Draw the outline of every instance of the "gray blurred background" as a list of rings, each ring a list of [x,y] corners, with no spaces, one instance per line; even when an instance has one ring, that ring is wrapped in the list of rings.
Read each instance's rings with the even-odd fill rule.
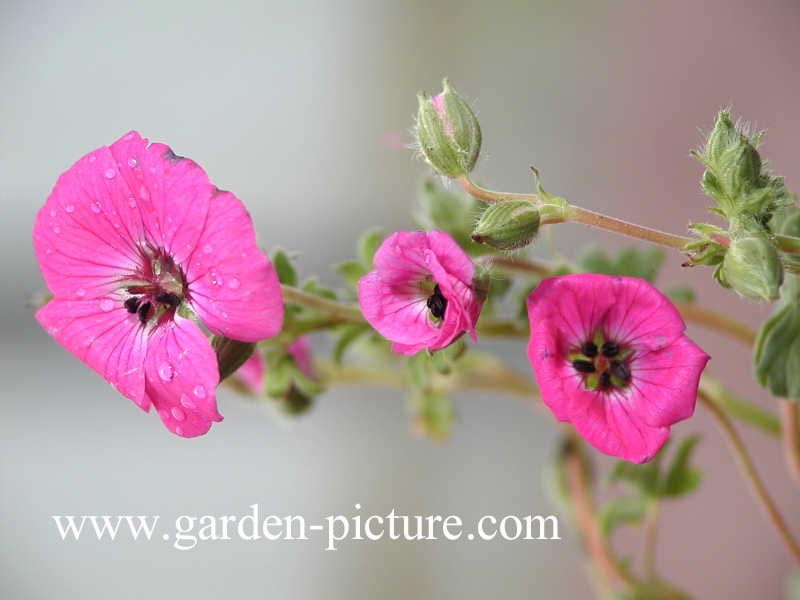
[[[518,400],[473,393],[457,397],[459,422],[450,441],[437,445],[410,434],[404,396],[396,391],[333,389],[306,418],[288,423],[275,418],[270,409],[221,390],[218,403],[226,419],[203,438],[188,441],[169,435],[154,414],[146,415],[44,335],[24,302],[43,286],[31,248],[31,221],[60,173],[84,153],[134,128],[202,164],[217,185],[234,191],[250,207],[261,242],[300,251],[300,271],[335,284],[329,264],[352,256],[355,237],[366,227],[407,228],[424,167],[402,148],[420,88],[435,92],[444,74],[478,107],[486,141],[476,177],[496,189],[525,190],[532,186],[528,165],[539,167],[547,189],[576,203],[676,232],[706,215],[698,184],[701,168],[687,155],[723,105],[768,130],[764,152],[794,192],[800,189],[798,98],[800,94],[800,6],[797,1],[545,2],[230,2],[48,2],[1,0],[0,10],[0,199],[3,211],[0,240],[2,413],[0,424],[0,597],[17,599],[259,596],[309,598],[583,598],[590,592],[576,534],[562,520],[563,542],[348,542],[337,552],[323,552],[321,542],[215,542],[181,553],[162,542],[60,542],[50,514],[158,514],[168,523],[180,514],[243,514],[256,502],[264,513],[303,515],[310,521],[363,506],[362,514],[456,514],[469,523],[485,514],[550,514],[540,480],[556,440],[553,418]],[[755,507],[708,415],[701,411],[674,433],[704,432],[698,458],[706,477],[699,493],[664,507],[657,566],[664,575],[701,598],[779,598],[792,564]],[[689,333],[714,356],[709,370],[768,408],[771,402],[749,380],[748,351],[694,326]],[[700,301],[755,324],[767,311],[713,287],[708,270],[683,271],[673,253],[661,282],[690,282],[698,288]],[[800,505],[773,440],[746,433],[761,469],[796,533],[800,533]],[[566,224],[539,243],[536,254],[574,254],[574,247],[589,241],[620,247],[622,240]],[[639,548],[635,535],[623,535],[616,544],[630,554]],[[504,348],[524,368],[522,343]]]

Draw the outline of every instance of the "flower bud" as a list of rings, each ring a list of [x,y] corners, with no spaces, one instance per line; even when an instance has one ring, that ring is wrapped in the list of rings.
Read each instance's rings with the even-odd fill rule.
[[[729,150],[739,142],[740,136],[730,118],[730,114],[726,111],[720,111],[717,116],[714,127],[708,137],[704,153],[704,157],[707,162],[713,165],[720,163],[722,159],[723,153]]]
[[[418,96],[419,104],[416,126],[416,135],[422,154],[431,167],[439,173],[452,178],[464,175],[472,171],[479,155],[481,143],[481,131],[477,118],[465,100],[451,89],[445,78],[443,82],[443,91],[437,95],[430,97],[423,93]]]
[[[540,211],[529,202],[519,201],[517,202],[500,202],[490,205],[483,213],[471,235],[473,241],[501,250],[515,250],[527,246],[536,236],[540,222]]]
[[[252,343],[243,342],[220,336],[214,336],[212,339],[212,345],[217,357],[220,382],[224,380],[238,370],[254,352],[256,346]]]
[[[746,297],[768,300],[772,300],[778,297],[779,289],[783,279],[783,268],[777,251],[764,234],[755,233],[732,241],[725,254],[719,275],[722,283],[732,288],[739,294]]]

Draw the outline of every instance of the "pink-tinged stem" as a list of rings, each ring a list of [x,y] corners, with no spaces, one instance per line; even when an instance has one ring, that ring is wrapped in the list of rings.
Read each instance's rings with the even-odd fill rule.
[[[580,223],[675,249],[682,250],[686,244],[695,241],[691,238],[672,234],[635,224],[573,205],[568,205],[564,220]],[[492,191],[481,187],[475,184],[464,175],[456,180],[466,192],[475,198],[488,203],[507,201],[526,201],[538,206],[547,204],[539,194],[508,193]],[[557,220],[549,222],[561,222]]]
[[[699,391],[698,398],[715,418],[719,427],[725,436],[740,468],[742,474],[748,483],[752,494],[754,498],[776,530],[790,553],[800,564],[800,546],[794,539],[777,507],[766,490],[742,441],[726,414],[717,406],[713,400],[702,391]]]
[[[789,470],[795,482],[800,486],[800,423],[798,419],[798,403],[781,398],[778,400],[780,415],[782,441],[784,453]]]

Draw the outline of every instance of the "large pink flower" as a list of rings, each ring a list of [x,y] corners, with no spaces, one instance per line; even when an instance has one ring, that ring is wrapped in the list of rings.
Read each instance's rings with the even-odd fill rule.
[[[41,325],[65,348],[97,372],[146,412],[153,405],[169,430],[184,437],[201,435],[222,418],[216,409],[215,392],[219,377],[215,354],[203,330],[191,318],[193,312],[209,332],[249,343],[275,335],[280,330],[284,311],[275,270],[257,246],[250,217],[237,197],[213,187],[203,170],[192,161],[175,155],[166,145],[148,142],[132,131],[111,145],[87,154],[61,176],[36,218],[33,233],[35,252],[46,283],[54,298],[35,314]]]
[[[676,309],[665,296],[643,279],[590,274],[581,274],[544,279],[528,298],[527,305],[531,331],[528,354],[544,402],[559,420],[571,422],[579,434],[600,451],[636,463],[651,459],[668,438],[670,425],[693,415],[700,374],[710,358],[684,334],[685,325]]]
[[[475,340],[475,326],[483,303],[473,286],[474,266],[471,260],[448,234],[434,230],[429,232],[397,232],[385,239],[374,256],[374,270],[360,279],[358,289],[359,303],[364,317],[381,335],[393,342],[392,351],[410,356],[423,349],[434,350],[446,347],[466,331]]]

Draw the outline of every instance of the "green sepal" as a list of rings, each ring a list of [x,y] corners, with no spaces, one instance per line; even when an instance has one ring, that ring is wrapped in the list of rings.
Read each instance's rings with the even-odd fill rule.
[[[243,342],[222,336],[212,336],[211,343],[217,358],[220,382],[223,381],[238,370],[250,357],[253,353],[256,347],[254,343]]]
[[[282,249],[276,249],[273,253],[271,259],[280,283],[286,285],[293,287],[297,285],[297,277],[296,272],[287,254]]]

